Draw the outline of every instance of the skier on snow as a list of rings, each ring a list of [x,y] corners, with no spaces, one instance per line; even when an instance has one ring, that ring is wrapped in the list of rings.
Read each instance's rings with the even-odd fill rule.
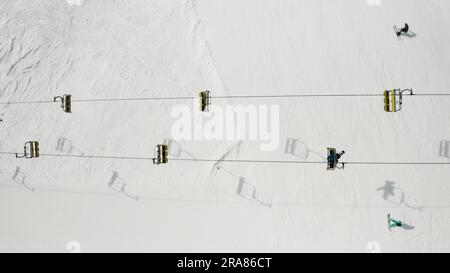
[[[389,229],[396,227],[402,227],[403,225],[403,223],[401,221],[393,219],[390,216],[390,214],[388,214],[388,225]]]
[[[409,26],[406,22],[405,25],[402,29],[396,30],[397,37],[398,36],[399,36],[403,33],[407,34],[409,31]]]

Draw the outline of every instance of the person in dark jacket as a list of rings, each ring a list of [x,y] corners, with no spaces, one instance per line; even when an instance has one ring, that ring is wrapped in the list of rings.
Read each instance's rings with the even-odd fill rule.
[[[397,36],[399,36],[403,33],[407,34],[409,31],[409,26],[406,22],[405,25],[403,28],[396,31]]]
[[[339,160],[345,153],[345,151],[340,151],[342,152],[332,155],[331,154],[328,158],[328,162],[334,162],[334,160],[337,164]]]

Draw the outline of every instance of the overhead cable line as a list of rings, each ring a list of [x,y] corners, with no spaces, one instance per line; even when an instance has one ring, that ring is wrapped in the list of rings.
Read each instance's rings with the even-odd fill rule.
[[[214,162],[237,163],[276,164],[327,164],[327,161],[306,161],[284,160],[266,160],[244,159],[227,159],[187,158],[168,158],[169,161],[190,162]],[[78,158],[97,159],[106,159],[129,160],[147,160],[152,161],[158,158],[153,157],[124,156],[113,156],[91,155],[75,155],[53,154],[40,154],[40,157]],[[342,162],[338,162],[347,165],[449,165],[450,167],[450,162],[409,162],[369,161],[344,161]],[[9,152],[0,152],[0,154],[9,155],[14,155],[17,153]]]
[[[274,98],[305,98],[348,97],[382,97],[384,94],[370,94],[357,93],[353,94],[283,94],[275,95],[277,94],[269,95],[235,95],[213,96],[209,97],[212,99],[231,99]],[[77,102],[81,103],[86,102],[108,102],[141,101],[153,101],[176,100],[187,100],[196,99],[199,97],[193,96],[176,96],[172,97],[148,97],[112,98],[72,99],[72,102]],[[56,101],[50,100],[39,100],[35,101],[18,101],[0,102],[0,105],[34,104],[54,103]],[[450,93],[439,93],[427,94],[414,94],[414,96],[429,97],[442,96],[450,96]]]

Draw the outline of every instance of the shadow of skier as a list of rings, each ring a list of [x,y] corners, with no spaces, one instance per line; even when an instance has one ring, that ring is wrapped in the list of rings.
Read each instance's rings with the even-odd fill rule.
[[[414,38],[418,35],[416,33],[409,31],[410,32],[400,34],[400,35],[405,36],[410,38]]]

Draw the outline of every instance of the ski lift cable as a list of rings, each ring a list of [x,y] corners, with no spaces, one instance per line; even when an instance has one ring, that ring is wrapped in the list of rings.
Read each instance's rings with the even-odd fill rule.
[[[7,105],[24,104],[39,104],[50,103],[54,103],[54,101],[13,101],[11,102],[0,102],[0,105]]]
[[[305,98],[312,97],[310,98],[335,97],[382,97],[384,94],[281,94],[279,95],[235,95],[215,96],[211,96],[211,99],[240,99],[263,98]],[[191,96],[185,96],[183,97],[146,97],[124,98],[110,98],[88,99],[73,99],[72,102],[106,102],[129,101],[141,101],[174,100],[187,100],[196,99],[199,97]],[[30,104],[36,104],[53,103],[56,101],[50,100],[42,100],[40,101],[22,101],[0,102],[0,105]],[[420,96],[424,97],[429,96],[429,97],[434,96],[450,96],[450,93],[434,93],[430,94],[415,94],[412,96]]]
[[[75,102],[104,102],[125,101],[144,101],[165,100],[182,100],[195,99],[198,97],[136,97],[134,98],[111,98],[89,99],[73,99],[70,101]],[[4,105],[25,104],[33,104],[50,103],[54,103],[54,101],[20,101],[4,102],[0,102],[0,105]]]
[[[214,159],[187,159],[173,158],[169,158],[169,161],[181,161],[204,162],[217,162],[242,163],[263,163],[296,164],[327,164],[327,161],[300,161],[278,160],[258,160],[236,159],[220,159],[222,160]],[[450,162],[375,162],[353,161],[345,161],[340,162],[340,164],[351,165],[450,165]]]
[[[242,159],[205,159],[183,158],[169,158],[169,161],[190,162],[214,162],[237,163],[251,163],[274,164],[327,164],[327,161],[304,161],[282,160],[264,160]],[[41,157],[56,157],[77,158],[100,159],[107,159],[130,160],[153,160],[157,158],[151,157],[121,156],[112,156],[90,155],[75,155],[53,154],[40,154]],[[352,165],[450,165],[450,162],[393,162],[383,161],[379,162],[369,161],[366,162],[362,161],[344,161],[339,164]],[[7,152],[0,152],[0,154],[9,155],[14,155],[17,153]]]

